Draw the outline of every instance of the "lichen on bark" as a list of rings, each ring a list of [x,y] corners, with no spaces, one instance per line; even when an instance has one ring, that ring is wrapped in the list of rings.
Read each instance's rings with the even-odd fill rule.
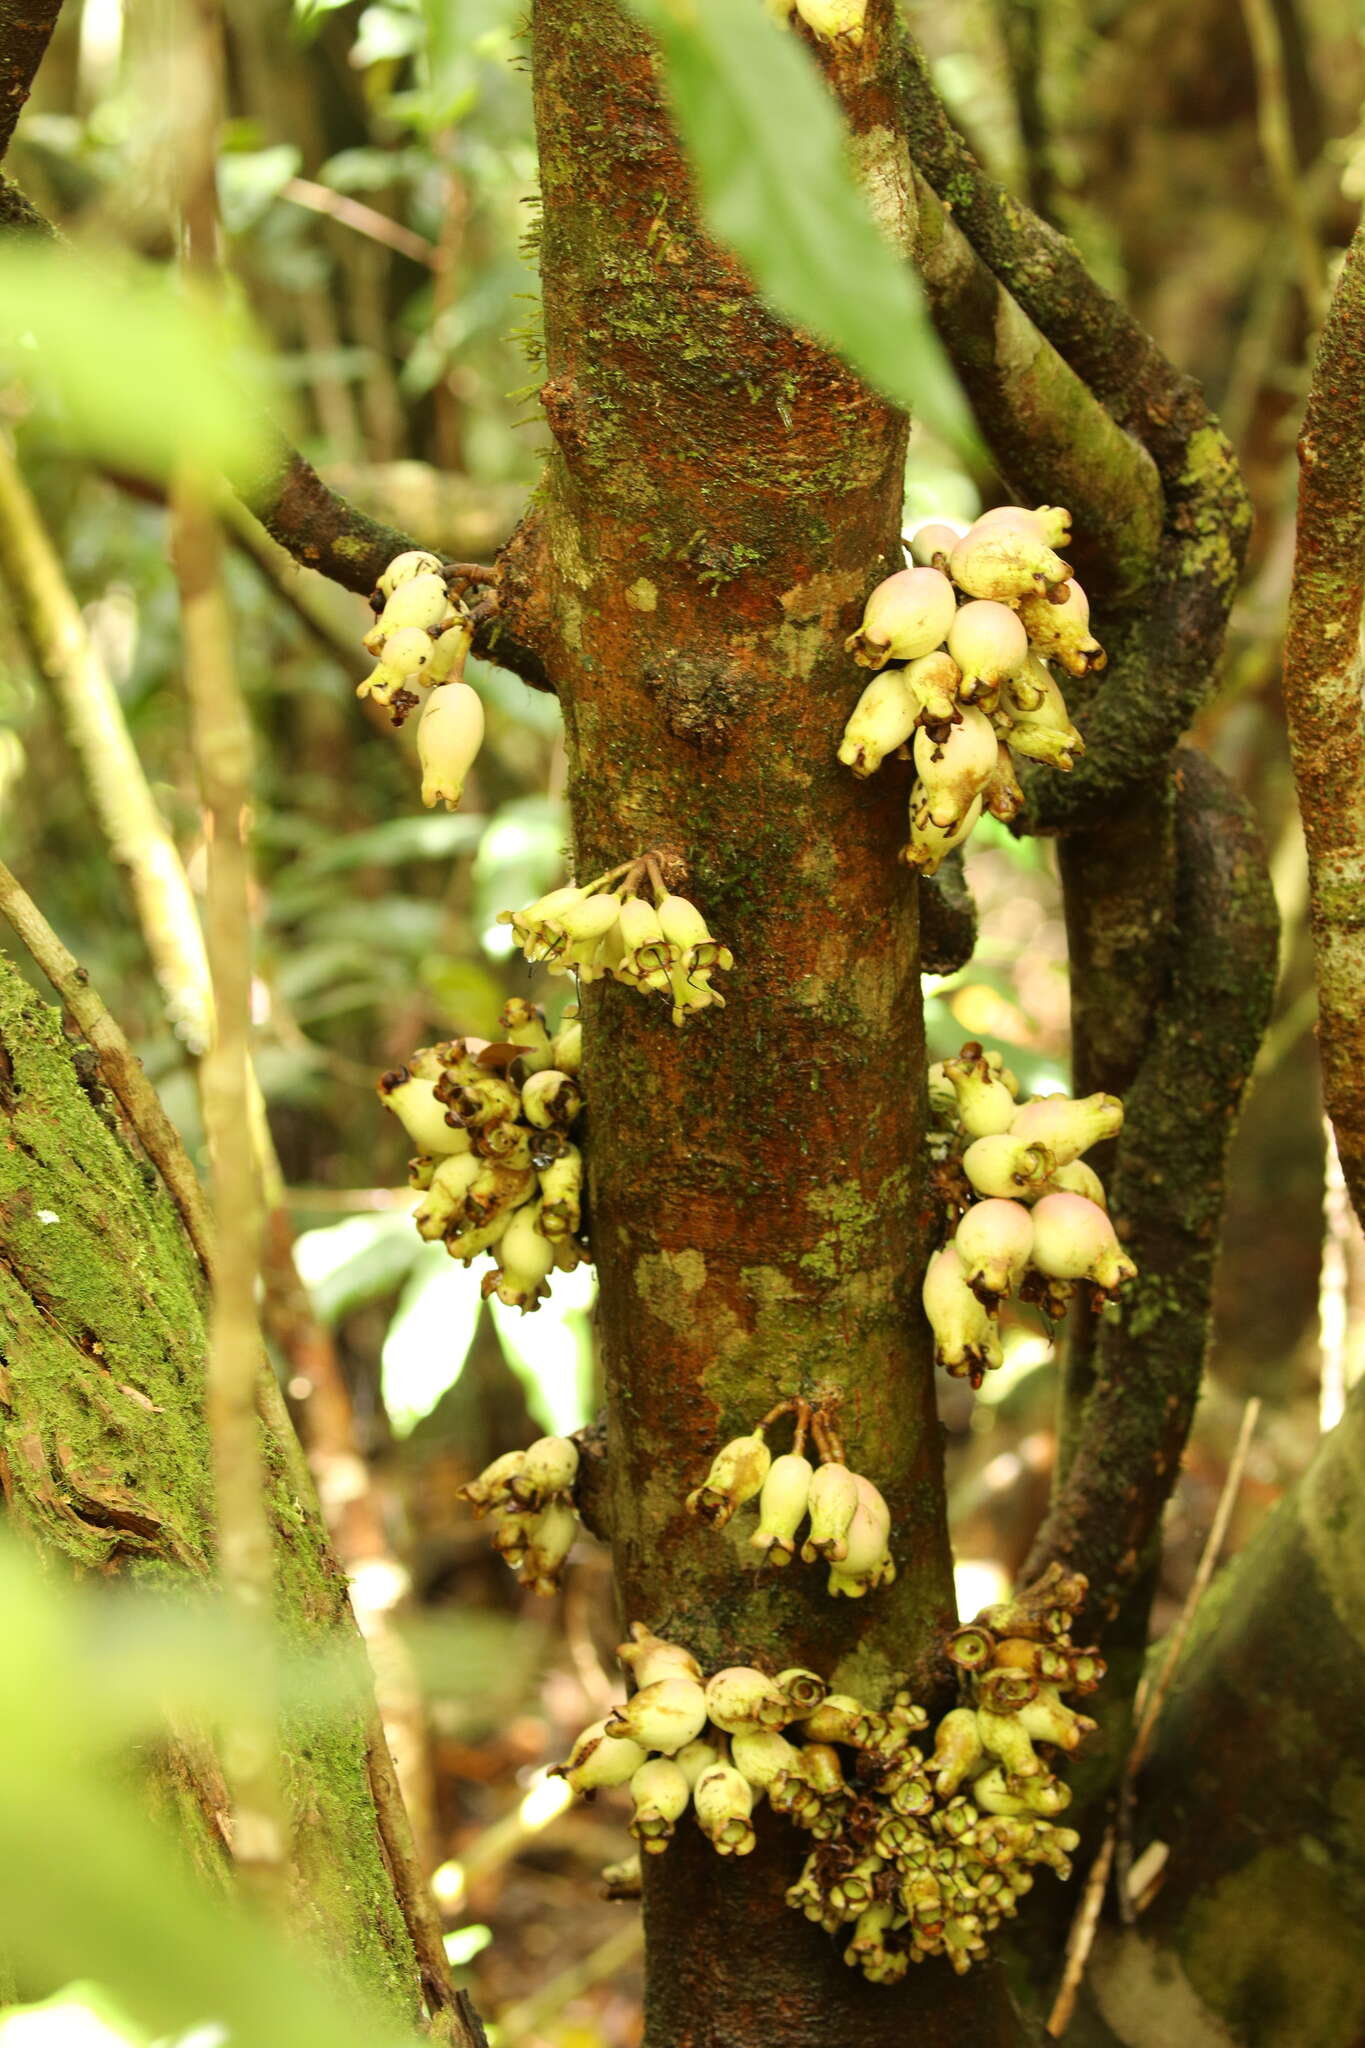
[[[67,1044],[56,1020],[7,960],[0,957],[0,1455],[0,1484],[13,1526],[78,1572],[119,1573],[172,1586],[212,1583],[212,1491],[203,1401],[205,1305],[201,1272],[177,1212],[152,1168],[139,1156],[87,1048]],[[346,1964],[360,1986],[407,2020],[420,2012],[419,1973],[385,1863],[368,1779],[365,1719],[358,1714],[322,1727],[293,1717],[283,1741],[294,1806],[293,1905],[300,1933]],[[361,1656],[342,1579],[326,1541],[315,1499],[298,1491],[295,1465],[274,1435],[263,1431],[277,1563],[276,1619],[294,1650]],[[158,1800],[201,1873],[227,1883],[222,1786],[207,1750],[178,1743],[157,1770]]]

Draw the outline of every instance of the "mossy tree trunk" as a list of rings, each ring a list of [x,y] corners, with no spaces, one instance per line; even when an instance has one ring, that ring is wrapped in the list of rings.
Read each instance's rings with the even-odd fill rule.
[[[534,63],[542,191],[547,413],[555,444],[541,505],[516,550],[524,604],[511,619],[553,676],[567,719],[577,872],[585,878],[651,847],[685,862],[686,888],[736,955],[725,1008],[674,1029],[666,1005],[610,984],[586,991],[592,1214],[608,1392],[611,1526],[623,1621],[642,1620],[689,1643],[710,1670],[731,1662],[809,1663],[868,1697],[887,1697],[904,1674],[924,1697],[953,1603],[930,1355],[914,1293],[931,1221],[921,1174],[923,1059],[914,877],[899,862],[909,770],[859,786],[835,758],[855,690],[843,644],[872,585],[897,566],[906,422],[816,347],[767,315],[736,265],[701,232],[648,43],[607,0],[537,0]],[[826,2037],[856,2044],[1013,2039],[1013,2021],[991,1970],[960,1984],[939,1964],[894,1990],[867,1986],[782,1900],[808,1845],[773,1821],[751,1859],[723,1864],[689,1831],[647,1872],[648,2043],[796,2048]],[[683,1512],[715,1449],[785,1396],[837,1387],[850,1462],[882,1487],[894,1512],[895,1585],[864,1602],[831,1601],[820,1570],[758,1575],[737,1528],[717,1534]],[[876,7],[853,119],[855,132],[893,134],[894,15]],[[899,204],[912,212],[908,165],[900,158]]]
[[[175,1206],[129,1136],[89,1049],[64,1040],[56,1016],[0,956],[0,1486],[12,1525],[79,1572],[122,1572],[136,1579],[212,1584],[213,1492],[204,1407],[206,1333],[203,1276]],[[397,2016],[412,2020],[422,2011],[421,1975],[389,1869],[370,1782],[369,1730],[361,1714],[318,1724],[291,1716],[282,1732],[293,1819],[291,1913],[297,1931],[340,1962]],[[284,1642],[297,1652],[358,1644],[343,1578],[329,1547],[315,1500],[287,1446],[262,1427],[277,1564],[276,1616]],[[209,1881],[229,1884],[229,1800],[208,1742],[176,1740],[157,1766],[156,1798]]]

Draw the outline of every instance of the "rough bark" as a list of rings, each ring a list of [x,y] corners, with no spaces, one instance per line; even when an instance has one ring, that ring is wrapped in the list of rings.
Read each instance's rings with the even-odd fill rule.
[[[869,588],[896,563],[905,423],[827,356],[767,315],[735,265],[700,234],[648,46],[608,0],[537,0],[533,36],[544,217],[542,251],[552,459],[534,529],[522,531],[522,572],[536,593],[515,622],[541,649],[566,711],[577,866],[585,877],[652,845],[673,848],[687,864],[687,889],[737,956],[725,1008],[674,1031],[665,1009],[611,984],[586,991],[586,1078],[593,1119],[592,1209],[608,1399],[613,1547],[624,1615],[689,1642],[706,1663],[808,1661],[867,1694],[884,1694],[902,1671],[923,1691],[952,1596],[927,1336],[913,1298],[930,1220],[920,1179],[922,1041],[913,879],[895,858],[904,831],[905,773],[859,788],[834,758],[860,680],[841,650]],[[931,1965],[896,1991],[867,1986],[781,1902],[802,1848],[772,1823],[754,1857],[721,1867],[701,1839],[676,1842],[646,1873],[649,2045],[856,2043],[1006,2041],[1014,2026],[991,1972],[960,1982]],[[682,1511],[714,1448],[789,1394],[838,1385],[850,1458],[885,1490],[895,1515],[896,1586],[860,1604],[831,1603],[818,1572],[798,1568],[759,1582],[735,1529],[718,1535]],[[897,33],[887,4],[874,7],[861,59],[846,67],[855,130],[890,149]],[[907,165],[887,165],[900,205],[911,204]]]
[[[78,1570],[207,1583],[212,1576],[211,1485],[203,1403],[205,1307],[201,1275],[179,1216],[150,1167],[131,1151],[117,1109],[88,1054],[64,1043],[55,1020],[8,963],[0,960],[0,1114],[6,1143],[0,1150],[0,1483],[13,1524]],[[370,1787],[367,1725],[359,1716],[317,1728],[295,1718],[287,1729],[286,1762],[295,1801],[292,1907],[301,1930],[407,2019],[420,2012],[420,1974],[387,1867]],[[354,1640],[346,1594],[310,1493],[301,1492],[281,1439],[265,1432],[277,1564],[277,1616],[299,1649]],[[184,1748],[168,1761],[161,1795],[196,1864],[211,1881],[227,1881],[223,1784],[206,1753]]]
[[[1309,857],[1311,915],[1317,961],[1319,1036],[1325,1097],[1356,1214],[1365,1216],[1365,920],[1361,910],[1365,868],[1365,659],[1360,646],[1365,607],[1365,232],[1361,228],[1348,253],[1318,351],[1299,450],[1301,466],[1296,555],[1285,653],[1284,692],[1293,764]]]
[[[4,0],[0,7],[0,158],[4,157],[60,12],[61,0]]]
[[[1205,758],[1188,749],[1178,756],[1175,920],[1169,981],[1157,1012],[1149,1049],[1128,1097],[1128,1114],[1110,1194],[1115,1221],[1140,1270],[1115,1309],[1102,1318],[1096,1342],[1096,1384],[1082,1416],[1078,1449],[1025,1572],[1028,1577],[1056,1557],[1088,1572],[1096,1612],[1113,1611],[1139,1578],[1176,1475],[1202,1378],[1224,1195],[1226,1152],[1272,1000],[1279,924],[1258,836],[1247,809]]]
[[[1209,1596],[1164,1712],[1141,1791],[1133,1848],[1164,1841],[1170,1850],[1159,1894],[1131,1930],[1105,1929],[1097,1944],[1071,2039],[1081,2048],[1145,2048],[1156,2039],[1201,2048],[1353,2048],[1365,2035],[1365,1984],[1357,1963],[1365,1900],[1361,1773],[1354,1743],[1365,1676],[1365,1392],[1358,1391],[1295,1493],[1285,1500]]]

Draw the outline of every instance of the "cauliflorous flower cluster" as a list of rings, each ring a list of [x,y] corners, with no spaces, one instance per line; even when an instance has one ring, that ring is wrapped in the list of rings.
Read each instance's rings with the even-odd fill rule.
[[[589,1258],[583,1215],[583,1155],[575,1139],[584,1102],[580,1085],[581,1027],[574,1015],[552,1037],[540,1009],[520,999],[511,999],[501,1014],[502,1042],[465,1038],[418,1049],[406,1064],[381,1076],[379,1098],[400,1120],[419,1152],[411,1163],[410,1182],[423,1196],[413,1215],[422,1238],[443,1241],[451,1255],[467,1264],[481,1252],[491,1252],[496,1268],[483,1277],[483,1292],[525,1312],[538,1308],[553,1270],[570,1271]]]
[[[1107,657],[1088,630],[1088,599],[1055,549],[1070,539],[1070,514],[1061,508],[1004,506],[985,513],[963,536],[940,522],[920,527],[909,541],[913,563],[880,583],[867,601],[861,625],[845,644],[860,665],[877,671],[846,724],[838,758],[863,778],[871,775],[890,754],[911,755],[917,772],[909,803],[910,837],[902,857],[913,867],[932,875],[948,852],[968,838],[984,809],[1008,822],[1024,803],[1011,756],[1022,755],[1068,771],[1084,750],[1049,662],[1077,676],[1103,668]]]
[[[811,1836],[814,1846],[786,1902],[824,1929],[845,1938],[844,1959],[874,1982],[895,1983],[915,1961],[942,1954],[960,1975],[985,1953],[987,1936],[1016,1911],[1040,1864],[1066,1878],[1079,1836],[1053,1823],[1071,1796],[1052,1768],[1053,1752],[1071,1753],[1093,1724],[1060,1701],[1062,1689],[1091,1690],[1104,1673],[1097,1655],[1071,1647],[1068,1629],[1087,1582],[1054,1566],[1040,1584],[957,1632],[949,1644],[969,1700],[943,1717],[931,1753],[919,1742],[930,1717],[903,1692],[884,1710],[830,1690],[819,1674],[797,1667],[770,1677],[754,1666],[728,1667],[707,1679],[693,1654],[636,1623],[619,1653],[637,1688],[625,1705],[583,1731],[559,1772],[584,1797],[601,1787],[629,1785],[634,1807],[631,1829],[645,1855],[662,1853],[689,1809],[719,1855],[747,1855],[756,1845],[755,1817],[764,1802]],[[626,1892],[633,1874],[617,1866],[612,1885]]]
[[[422,800],[428,808],[443,802],[451,810],[460,802],[464,780],[483,742],[484,717],[481,699],[464,680],[464,668],[473,637],[473,621],[467,607],[451,593],[439,556],[415,549],[399,555],[386,568],[370,601],[378,617],[362,643],[378,665],[357,687],[357,695],[384,705],[397,727],[420,702],[420,686],[433,686],[418,723],[418,751],[423,773]]]
[[[724,1007],[724,997],[712,985],[712,973],[734,967],[732,951],[712,936],[697,905],[665,884],[658,855],[647,854],[608,871],[587,884],[560,886],[518,912],[500,912],[499,921],[510,924],[528,961],[544,965],[550,974],[574,974],[582,984],[608,976],[643,993],[659,995],[671,1005],[673,1023],[681,1027],[689,1015],[712,1006]]]
[[[1097,1306],[1113,1298],[1138,1269],[1123,1250],[1108,1214],[1103,1183],[1081,1155],[1094,1144],[1119,1134],[1124,1114],[1118,1097],[1098,1093],[1078,1101],[1058,1094],[1018,1103],[1018,1083],[997,1054],[969,1041],[956,1057],[929,1068],[930,1144],[939,1191],[957,1226],[927,1265],[922,1302],[935,1334],[936,1360],[950,1375],[969,1378],[974,1387],[1003,1360],[997,1311],[1013,1292],[1054,1318],[1062,1316],[1077,1284],[1088,1283]]]
[[[687,1509],[719,1529],[746,1503],[758,1498],[759,1524],[748,1541],[762,1561],[786,1567],[797,1552],[799,1529],[809,1516],[809,1530],[799,1549],[803,1563],[825,1562],[829,1567],[827,1590],[831,1595],[858,1598],[894,1581],[895,1567],[889,1548],[891,1517],[883,1496],[871,1481],[849,1469],[827,1405],[815,1406],[797,1397],[777,1404],[749,1434],[730,1441],[717,1452],[705,1482],[687,1497]],[[792,1451],[772,1458],[765,1431],[787,1414],[795,1419]],[[820,1461],[814,1464],[805,1454],[808,1435]]]
[[[458,1492],[479,1517],[493,1516],[493,1547],[517,1573],[520,1584],[546,1597],[556,1592],[579,1525],[572,1492],[579,1468],[579,1447],[572,1437],[543,1436],[526,1448],[504,1453]]]

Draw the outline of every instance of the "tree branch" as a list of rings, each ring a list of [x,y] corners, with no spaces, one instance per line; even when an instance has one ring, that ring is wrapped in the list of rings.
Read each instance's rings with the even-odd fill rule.
[[[1112,1194],[1116,1220],[1140,1271],[1116,1313],[1101,1322],[1096,1349],[1098,1381],[1084,1412],[1076,1455],[1022,1575],[1026,1581],[1057,1558],[1090,1575],[1093,1612],[1112,1614],[1140,1572],[1175,1479],[1197,1399],[1207,1346],[1211,1292],[1223,1204],[1226,1152],[1274,992],[1278,923],[1258,834],[1245,806],[1205,757],[1184,749],[1177,757],[1176,920],[1168,988],[1155,1022],[1151,1045],[1132,1090]]]
[[[1229,447],[1193,381],[1176,371],[1141,327],[1092,279],[1074,246],[986,177],[961,139],[933,89],[922,55],[912,51],[904,73],[903,118],[915,165],[985,265],[1117,424],[1150,453],[1160,477],[1164,502],[1161,544],[1151,575],[1128,603],[1115,606],[1102,581],[1094,593],[1097,622],[1111,660],[1106,676],[1078,692],[1074,709],[1090,750],[1069,776],[1029,774],[1027,829],[1057,831],[1096,820],[1161,776],[1161,765],[1207,694],[1218,659],[1249,531],[1249,506]],[[980,421],[1006,472],[1021,459],[1009,396],[1004,390]]]
[[[1325,1095],[1348,1188],[1358,1215],[1365,1216],[1365,914],[1365,721],[1362,717],[1365,658],[1360,645],[1365,601],[1365,228],[1359,229],[1348,253],[1320,341],[1299,448],[1301,465],[1297,542],[1285,651],[1284,692],[1293,766],[1307,844],[1319,998],[1319,1036]]]
[[[0,158],[4,157],[60,13],[61,0],[0,0]]]

